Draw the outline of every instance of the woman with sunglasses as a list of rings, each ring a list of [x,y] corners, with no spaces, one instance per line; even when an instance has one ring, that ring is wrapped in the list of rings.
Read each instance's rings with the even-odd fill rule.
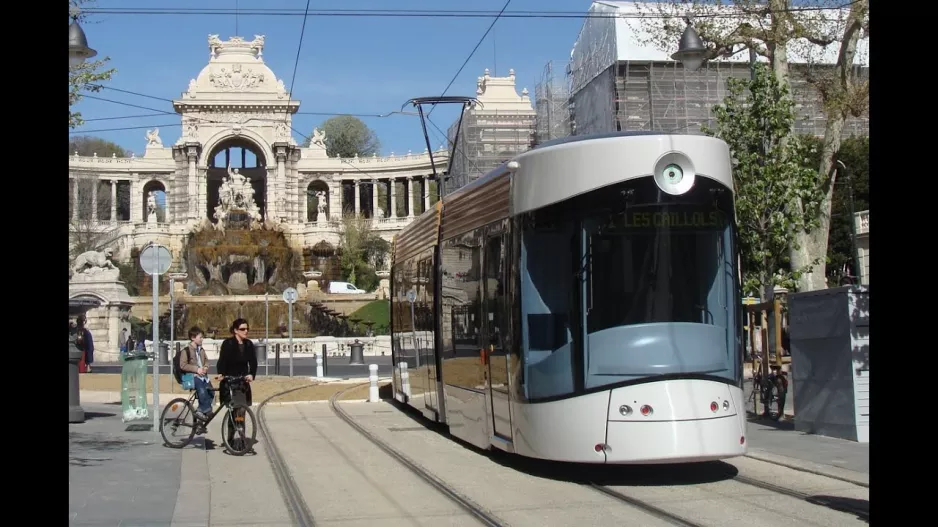
[[[232,324],[230,328],[232,336],[224,340],[221,345],[216,367],[218,375],[215,379],[221,381],[220,388],[222,404],[226,403],[228,391],[226,380],[222,379],[223,376],[245,376],[246,382],[243,386],[244,401],[248,406],[252,405],[252,393],[250,384],[255,378],[258,365],[253,342],[247,338],[249,327],[248,322],[242,318],[238,318]]]

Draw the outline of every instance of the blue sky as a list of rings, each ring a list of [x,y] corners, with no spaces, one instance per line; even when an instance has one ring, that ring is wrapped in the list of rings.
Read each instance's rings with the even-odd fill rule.
[[[381,113],[399,109],[409,97],[439,95],[491,23],[491,18],[435,18],[309,17],[307,21],[292,97],[301,101],[300,112]],[[235,33],[235,16],[205,15],[144,15],[96,14],[83,26],[90,44],[118,70],[107,86],[168,99],[178,98],[208,61],[207,35],[217,32],[224,41]],[[500,19],[448,92],[447,95],[474,95],[476,79],[488,68],[501,77],[514,68],[519,90],[526,86],[532,95],[546,63],[553,59],[555,66],[563,69],[583,19],[512,19]],[[266,35],[265,61],[289,88],[303,20],[301,16],[241,16],[238,21],[238,33],[249,40],[256,34]],[[98,136],[141,154],[146,142],[144,129],[98,132],[94,130],[124,127],[158,127],[165,146],[174,143],[181,131],[178,115],[167,115],[115,120],[91,121],[69,133]],[[501,10],[505,0],[479,0],[473,3],[424,0],[313,0],[309,9],[426,9]],[[382,154],[424,151],[425,145],[418,117],[405,116],[363,119],[380,137]],[[163,1],[98,0],[93,7],[234,8],[237,0]],[[86,120],[90,119],[147,114],[153,112],[85,98],[76,106]],[[512,0],[508,10],[567,11],[587,12],[590,0]],[[95,96],[172,112],[170,103],[103,89]],[[305,9],[306,0],[239,0],[239,8]],[[432,120],[445,131],[457,115],[455,107],[440,107],[433,113]],[[298,115],[294,119],[294,128],[306,134],[328,117]],[[428,126],[435,149],[444,139]],[[297,143],[304,139],[294,133]]]

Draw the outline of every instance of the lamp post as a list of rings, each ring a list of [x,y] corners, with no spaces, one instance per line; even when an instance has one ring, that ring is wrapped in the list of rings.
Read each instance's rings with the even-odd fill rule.
[[[685,18],[687,25],[681,37],[678,50],[671,57],[672,59],[681,62],[686,70],[693,72],[696,71],[703,63],[708,50],[704,45],[699,35],[693,27],[689,18]]]
[[[69,57],[70,67],[78,66],[83,63],[87,59],[93,58],[97,55],[97,51],[89,47],[85,34],[78,22],[78,17],[79,13],[76,9],[71,12],[72,18],[72,22],[69,27]]]

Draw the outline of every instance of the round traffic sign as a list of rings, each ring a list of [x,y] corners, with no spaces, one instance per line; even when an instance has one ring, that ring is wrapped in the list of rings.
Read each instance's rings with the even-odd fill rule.
[[[284,291],[282,296],[284,301],[289,304],[295,303],[298,297],[298,291],[294,288],[290,287],[285,290]]]
[[[407,292],[407,299],[410,303],[414,303],[416,299],[417,295],[416,290],[412,289]]]
[[[144,248],[139,257],[139,261],[142,269],[149,275],[161,275],[168,271],[172,264],[172,256],[169,250],[165,247],[161,245],[151,244]]]

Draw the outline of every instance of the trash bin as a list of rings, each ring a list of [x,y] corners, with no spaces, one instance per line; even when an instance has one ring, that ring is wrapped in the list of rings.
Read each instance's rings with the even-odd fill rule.
[[[364,345],[360,342],[356,340],[355,342],[350,345],[351,352],[350,353],[350,365],[364,365],[363,351]]]
[[[148,418],[148,406],[146,384],[148,357],[144,351],[130,351],[123,356],[121,376],[121,390],[122,422]]]
[[[254,344],[256,357],[258,363],[266,363],[267,357],[267,343],[260,341]]]
[[[169,343],[165,342],[160,342],[159,347],[159,358],[161,366],[166,366],[170,364],[169,355]]]

